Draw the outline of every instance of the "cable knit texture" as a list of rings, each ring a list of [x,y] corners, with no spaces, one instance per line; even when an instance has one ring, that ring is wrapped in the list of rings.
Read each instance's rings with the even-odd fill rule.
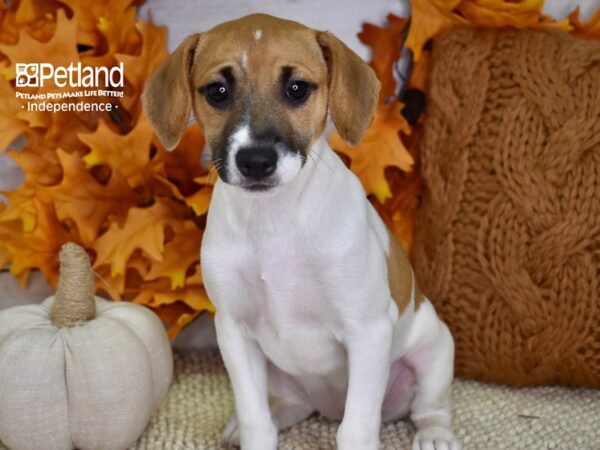
[[[416,219],[413,259],[421,286],[453,333],[456,343],[456,371],[458,376],[514,385],[559,384],[600,387],[600,43],[581,41],[561,32],[454,30],[435,41],[427,117],[421,149],[423,176],[427,187]]]

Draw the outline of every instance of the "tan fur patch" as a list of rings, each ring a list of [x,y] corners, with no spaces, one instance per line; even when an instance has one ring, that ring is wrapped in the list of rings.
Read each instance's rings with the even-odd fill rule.
[[[352,144],[357,143],[370,122],[378,97],[379,83],[372,69],[331,33],[315,31],[298,23],[262,14],[256,14],[219,25],[210,30],[187,39],[159,69],[146,86],[143,104],[160,138],[170,149],[176,145],[187,123],[187,119],[192,108],[209,144],[223,142],[224,137],[234,126],[233,120],[257,120],[263,124],[276,124],[280,132],[292,141],[303,142],[308,147],[322,135],[325,127],[328,109],[341,136]],[[234,106],[225,110],[215,110],[198,90],[209,83],[222,81],[222,71],[227,67],[235,78]],[[282,92],[281,77],[283,68],[293,68],[293,76],[318,86],[302,107],[291,108],[285,104]]]
[[[398,307],[399,312],[401,315],[410,303],[411,299],[412,286],[414,281],[413,273],[409,259],[401,244],[395,235],[388,230],[389,242],[389,251],[386,258],[388,271],[388,280],[392,296]],[[423,294],[415,283],[414,298],[414,307],[416,311],[423,300]]]
[[[225,67],[231,67],[235,81],[235,107],[227,111],[219,111],[209,106],[201,95],[194,91],[194,111],[203,128],[209,143],[217,140],[235,113],[234,108],[243,109],[254,133],[260,134],[261,130],[276,125],[285,138],[298,141],[303,140],[309,145],[321,135],[325,126],[328,93],[327,76],[327,67],[313,30],[295,22],[275,18],[267,15],[258,14],[222,24],[203,34],[195,53],[191,77],[193,90],[214,81],[220,81],[219,72]],[[284,67],[292,67],[294,76],[318,86],[304,106],[297,108],[288,108],[282,100],[281,76]]]

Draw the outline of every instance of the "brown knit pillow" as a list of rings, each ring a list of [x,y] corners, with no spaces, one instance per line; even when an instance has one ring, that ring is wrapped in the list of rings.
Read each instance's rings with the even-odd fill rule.
[[[561,32],[456,30],[439,38],[434,45],[428,112],[421,149],[422,172],[427,188],[416,219],[413,255],[416,273],[424,290],[455,335],[457,376],[515,385],[556,384],[600,386],[600,43],[581,41]]]

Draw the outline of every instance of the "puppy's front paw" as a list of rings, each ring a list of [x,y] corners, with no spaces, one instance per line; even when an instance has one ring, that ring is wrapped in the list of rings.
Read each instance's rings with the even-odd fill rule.
[[[222,432],[220,446],[227,449],[242,447],[243,450],[275,450],[277,446],[277,429],[272,423],[265,426],[246,427],[243,433],[235,413],[230,419]]]
[[[378,429],[367,431],[367,427],[353,426],[349,426],[342,421],[337,433],[337,446],[338,450],[379,450],[379,436]]]
[[[446,428],[437,426],[432,426],[418,430],[412,442],[412,450],[462,450],[462,446],[452,433],[451,431]]]
[[[240,447],[240,437],[239,426],[237,418],[235,413],[229,420],[222,432],[220,444],[222,448]]]

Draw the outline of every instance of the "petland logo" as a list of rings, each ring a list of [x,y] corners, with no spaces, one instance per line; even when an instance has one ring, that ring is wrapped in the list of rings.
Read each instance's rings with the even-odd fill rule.
[[[119,108],[119,98],[124,98],[124,70],[123,63],[113,67],[83,67],[80,62],[76,64],[71,63],[68,67],[60,66],[54,66],[48,63],[16,63],[16,89],[15,96],[21,103],[21,108],[30,111],[67,112],[88,112],[92,111],[109,112]],[[31,92],[26,88],[43,88],[46,86],[50,89],[41,89],[36,92]],[[17,90],[24,87],[24,91]]]
[[[16,63],[16,87],[43,87],[48,80],[53,80],[55,86],[59,87],[84,88],[122,88],[124,85],[124,74],[122,62],[117,66],[111,68],[103,67],[83,67],[80,62],[75,65],[72,63],[67,67],[61,66],[55,67],[51,64],[47,63],[34,63],[30,64],[20,63]]]

